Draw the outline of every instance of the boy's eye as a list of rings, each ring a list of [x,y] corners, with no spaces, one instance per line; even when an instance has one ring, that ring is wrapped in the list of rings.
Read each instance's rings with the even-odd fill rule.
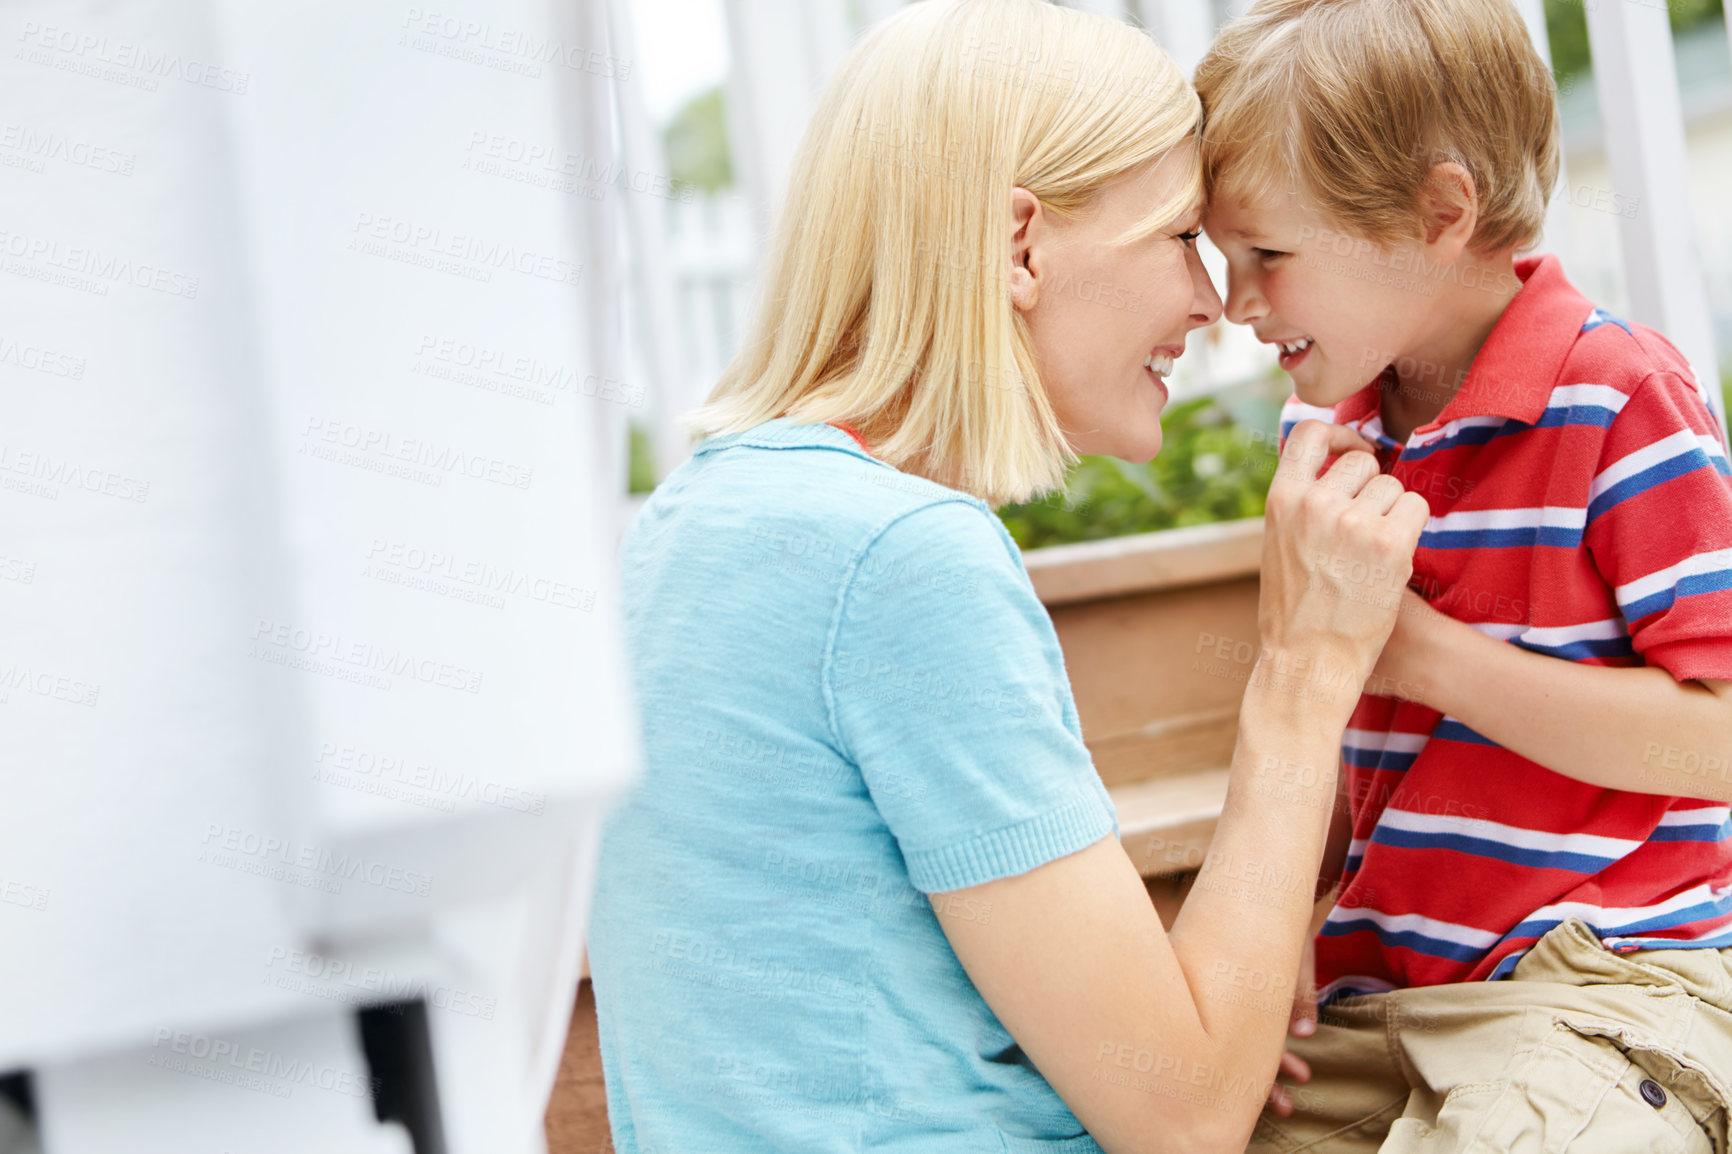
[[[1264,248],[1252,248],[1253,253],[1263,260],[1268,260],[1287,255],[1287,253],[1277,250],[1272,250]]]

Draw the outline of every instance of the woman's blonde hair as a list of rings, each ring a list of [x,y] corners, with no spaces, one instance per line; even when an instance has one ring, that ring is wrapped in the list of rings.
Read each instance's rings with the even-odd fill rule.
[[[759,299],[743,343],[705,403],[681,422],[699,435],[735,432],[784,414],[802,422],[849,422],[884,462],[994,502],[1020,501],[1059,487],[1075,457],[1045,395],[1026,326],[1009,297],[1013,186],[1030,190],[1050,213],[1073,219],[1086,214],[1105,184],[1194,137],[1200,122],[1200,103],[1176,66],[1145,34],[1121,22],[1035,0],[923,0],[886,19],[853,49],[826,90],[799,147],[780,220],[763,267]],[[1199,204],[1202,190],[1200,166],[1177,196],[1157,206],[1121,240],[1144,238]]]

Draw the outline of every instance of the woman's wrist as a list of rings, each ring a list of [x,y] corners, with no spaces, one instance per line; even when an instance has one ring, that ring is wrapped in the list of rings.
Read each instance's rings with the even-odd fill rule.
[[[1371,667],[1359,667],[1348,647],[1323,645],[1288,648],[1266,644],[1260,651],[1247,683],[1246,705],[1252,703],[1272,717],[1313,724],[1338,722],[1344,727],[1356,703]]]
[[[1227,807],[1222,821],[1251,822],[1260,830],[1251,835],[1251,843],[1264,855],[1296,854],[1294,869],[1307,878],[1316,870],[1338,795],[1340,743],[1346,717],[1336,705],[1266,687],[1249,687],[1241,708]],[[1314,887],[1308,884],[1284,896],[1309,907],[1315,899]],[[1227,845],[1218,826],[1216,847]],[[1307,847],[1309,838],[1319,838],[1314,849]],[[1246,852],[1246,843],[1240,841],[1240,853]]]

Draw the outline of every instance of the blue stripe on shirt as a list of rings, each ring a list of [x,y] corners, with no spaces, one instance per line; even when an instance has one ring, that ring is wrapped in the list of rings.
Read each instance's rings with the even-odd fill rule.
[[[1581,544],[1582,529],[1550,525],[1515,527],[1428,531],[1421,533],[1419,548],[1444,549],[1531,548],[1536,546],[1574,548]]]
[[[1444,718],[1437,726],[1432,735],[1434,740],[1444,740],[1484,745],[1496,748],[1502,748],[1497,743],[1473,730],[1466,725],[1452,718]]]
[[[1586,640],[1570,642],[1560,646],[1545,646],[1522,640],[1518,637],[1511,639],[1512,644],[1533,652],[1573,661],[1579,661],[1595,658],[1633,656],[1633,648],[1628,635],[1611,638]]]
[[[1598,873],[1619,859],[1618,855],[1599,855],[1560,850],[1548,850],[1512,845],[1494,840],[1456,833],[1417,831],[1380,826],[1374,829],[1370,842],[1401,848],[1429,850],[1448,850],[1531,868],[1555,869],[1584,874]]]
[[[1481,948],[1434,938],[1418,932],[1389,930],[1369,918],[1326,922],[1320,931],[1322,935],[1334,937],[1370,930],[1386,947],[1403,947],[1416,952],[1463,962],[1471,962],[1488,952]]]
[[[1620,481],[1604,491],[1588,505],[1587,517],[1590,522],[1619,504],[1666,482],[1699,470],[1718,471],[1707,455],[1699,449],[1684,452],[1654,465]]]
[[[1732,570],[1720,570],[1712,572],[1687,576],[1679,580],[1674,587],[1656,592],[1622,607],[1626,620],[1633,622],[1655,613],[1669,609],[1678,598],[1728,590],[1732,588]]]

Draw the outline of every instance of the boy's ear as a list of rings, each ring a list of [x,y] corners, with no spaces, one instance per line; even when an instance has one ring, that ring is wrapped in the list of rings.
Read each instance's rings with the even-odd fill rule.
[[[1471,173],[1459,163],[1446,161],[1434,165],[1419,189],[1416,205],[1424,231],[1426,246],[1438,248],[1442,263],[1451,263],[1465,251],[1477,227],[1478,213],[1477,187]]]
[[[1010,240],[1011,265],[1009,286],[1013,307],[1024,312],[1034,307],[1039,295],[1039,262],[1034,251],[1035,235],[1043,230],[1044,218],[1039,200],[1034,194],[1019,186],[1012,189],[1012,232]]]

